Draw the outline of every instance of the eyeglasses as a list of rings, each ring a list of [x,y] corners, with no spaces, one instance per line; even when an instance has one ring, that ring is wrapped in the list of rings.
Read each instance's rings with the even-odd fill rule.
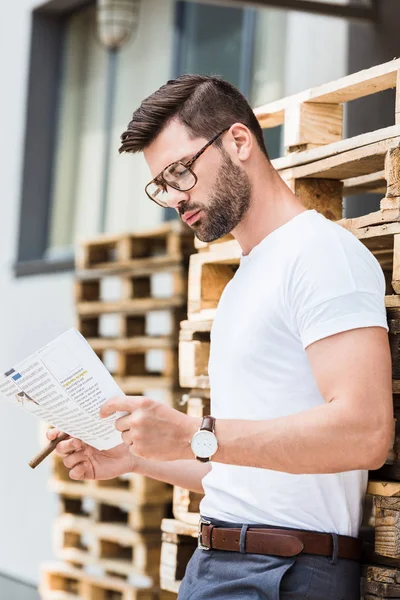
[[[226,131],[231,127],[227,127],[218,133],[197,152],[189,161],[185,162],[180,161],[174,162],[169,165],[156,177],[146,186],[145,191],[148,197],[159,205],[164,208],[168,208],[168,186],[180,191],[189,191],[195,186],[198,180],[197,176],[190,168],[194,163],[205,151],[211,145]]]

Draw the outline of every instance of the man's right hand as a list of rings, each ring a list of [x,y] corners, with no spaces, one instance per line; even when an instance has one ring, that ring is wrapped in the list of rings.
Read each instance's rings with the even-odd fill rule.
[[[123,443],[115,447],[108,450],[100,451],[76,438],[72,438],[58,443],[56,449],[57,454],[63,458],[64,465],[70,470],[69,474],[71,479],[78,480],[90,479],[105,480],[117,477],[125,473],[132,472],[137,459],[129,452],[129,448]],[[51,441],[55,439],[59,434],[59,430],[52,428],[47,433],[47,438]]]

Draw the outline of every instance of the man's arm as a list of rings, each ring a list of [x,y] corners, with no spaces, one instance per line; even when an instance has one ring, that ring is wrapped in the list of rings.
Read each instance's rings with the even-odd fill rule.
[[[215,428],[219,447],[212,460],[219,463],[263,468],[295,474],[330,473],[352,470],[379,468],[385,461],[393,440],[393,415],[391,369],[391,359],[387,331],[382,327],[366,327],[339,333],[310,344],[306,351],[315,379],[325,403],[303,412],[275,419],[258,421],[217,419]],[[122,434],[122,439],[136,456],[159,461],[168,461],[193,458],[190,442],[202,419],[187,416],[167,406],[145,397],[112,398],[101,408],[101,416],[106,417],[116,411],[128,411],[128,415],[116,420],[116,427]]]
[[[196,461],[192,456],[190,460],[180,460],[169,462],[142,459],[132,453],[127,445],[121,444],[108,450],[101,451],[75,438],[70,438],[57,444],[56,453],[63,458],[64,465],[69,469],[71,479],[76,480],[92,479],[103,480],[108,480],[130,472],[140,474],[203,494],[202,479],[210,469],[209,465]],[[57,429],[53,428],[47,432],[48,439],[53,441],[60,433]]]
[[[349,470],[379,468],[385,461],[393,440],[393,413],[391,361],[387,332],[381,327],[368,327],[344,332],[320,340],[310,345],[306,350],[316,383],[326,403],[300,413],[265,421],[249,421],[217,420],[216,433],[219,443],[219,449],[213,458],[216,462],[265,468],[290,473],[331,473]]]
[[[137,458],[135,462],[134,472],[142,475],[196,492],[203,494],[202,480],[212,467],[209,464],[200,462],[193,458],[192,460],[179,460],[170,462],[149,460]]]

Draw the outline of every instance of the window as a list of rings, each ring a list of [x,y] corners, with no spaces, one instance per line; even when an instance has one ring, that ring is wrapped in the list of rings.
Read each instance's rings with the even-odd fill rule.
[[[148,168],[142,155],[118,155],[119,137],[142,100],[173,76],[186,72],[218,73],[239,87],[254,106],[283,96],[282,81],[286,15],[284,11],[264,9],[255,10],[172,0],[148,0],[141,2],[138,28],[130,40],[118,53],[112,53],[102,47],[96,37],[94,1],[71,0],[71,10],[66,14],[67,0],[53,0],[33,13],[28,105],[17,274],[52,271],[72,267],[75,243],[104,231],[110,233],[154,227],[168,216],[168,212],[148,200],[143,189],[149,178]],[[267,130],[267,146],[271,155],[279,155],[280,133]]]
[[[97,42],[94,34],[95,20],[94,8],[90,7],[70,16],[66,27],[61,69],[62,74],[59,95],[59,106],[52,178],[51,201],[49,220],[48,243],[45,254],[47,258],[61,257],[72,253],[75,240],[82,235],[89,237],[94,235],[100,231],[100,217],[105,153],[106,133],[104,126],[107,94],[107,51]]]
[[[32,33],[30,74],[18,261],[15,270],[17,274],[42,273],[72,267],[74,246],[80,240],[105,232],[112,233],[154,227],[163,219],[163,211],[145,197],[144,188],[149,178],[149,171],[142,156],[118,155],[119,136],[125,130],[133,112],[144,98],[164,83],[171,76],[175,0],[147,0],[140,5],[139,24],[130,41],[116,54],[102,47],[96,36],[95,6],[83,0],[78,11],[79,0],[70,1],[75,11],[61,14],[68,2],[59,0],[60,7],[56,10],[57,0],[53,0],[48,7],[34,12]]]
[[[253,107],[275,100],[283,96],[286,19],[286,12],[272,9],[256,9],[229,7],[182,1],[177,6],[176,28],[177,32],[175,75],[192,72],[220,75],[239,88]],[[265,131],[266,144],[271,158],[281,155],[281,127]]]

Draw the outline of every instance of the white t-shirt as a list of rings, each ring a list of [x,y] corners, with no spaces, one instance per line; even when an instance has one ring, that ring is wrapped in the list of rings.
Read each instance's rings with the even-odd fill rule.
[[[272,232],[247,255],[241,257],[240,267],[223,292],[212,328],[209,367],[211,398],[211,414],[217,419],[267,420],[307,410],[324,402],[313,376],[305,348],[311,343],[334,334],[359,327],[378,326],[388,329],[384,302],[385,282],[379,262],[353,234],[313,210],[307,210]],[[334,474],[291,474],[265,469],[228,465],[213,462],[211,471],[202,479],[206,497],[201,502],[201,515],[231,522],[267,524],[357,536],[362,516],[362,505],[367,483],[367,471],[358,470]]]

